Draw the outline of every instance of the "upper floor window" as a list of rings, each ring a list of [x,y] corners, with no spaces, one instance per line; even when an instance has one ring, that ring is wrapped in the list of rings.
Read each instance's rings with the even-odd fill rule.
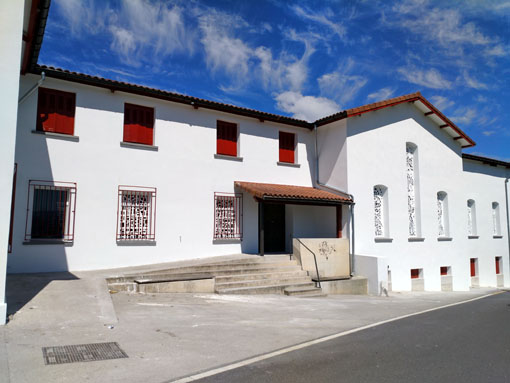
[[[118,193],[118,213],[117,232],[116,237],[117,241],[155,241],[155,229],[156,217],[155,213],[156,201],[156,188],[148,187],[126,186],[119,186]]]
[[[123,141],[126,142],[143,144],[148,145],[153,145],[154,131],[154,109],[147,107],[126,103],[124,113],[124,122]]]
[[[474,200],[470,199],[467,201],[468,217],[468,236],[477,236],[476,214],[476,204]]]
[[[492,206],[492,211],[493,231],[493,236],[500,236],[501,234],[500,214],[499,203],[493,201]]]
[[[218,120],[217,123],[217,154],[237,157],[238,153],[238,129],[237,124]]]
[[[25,240],[52,240],[73,241],[74,237],[74,219],[76,199],[76,183],[45,181],[35,181],[31,180],[29,183],[29,193],[27,205],[27,218],[25,236]]]
[[[446,192],[437,192],[437,203],[438,225],[438,237],[449,237],[449,228],[448,205],[448,196]]]
[[[418,181],[417,146],[409,141],[406,145],[406,165],[407,185],[408,207],[408,216],[409,224],[408,233],[409,237],[419,237],[420,228],[419,223],[419,194]]]
[[[373,187],[374,205],[374,215],[375,233],[374,233],[376,237],[389,237],[388,211],[387,192],[387,187],[382,185],[378,185]]]
[[[39,87],[38,94],[37,121],[36,130],[40,131],[72,135],[74,134],[75,104],[76,102],[76,94],[57,90]]]
[[[295,134],[293,133],[284,132],[280,131],[279,134],[279,161],[287,163],[295,163],[295,149],[296,143],[295,138]]]

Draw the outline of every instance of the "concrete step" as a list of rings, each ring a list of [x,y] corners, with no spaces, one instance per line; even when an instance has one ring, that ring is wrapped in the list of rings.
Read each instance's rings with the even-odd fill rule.
[[[312,286],[292,286],[284,289],[284,294],[288,296],[304,296],[309,297],[314,296],[312,297],[326,296],[326,295],[322,293],[322,289],[314,286],[316,285],[312,283]]]
[[[217,275],[215,279],[216,279],[216,283],[221,283],[241,281],[248,280],[271,279],[276,279],[294,277],[303,277],[308,276],[308,272],[301,270],[294,271],[280,272],[277,271],[273,272],[269,272],[250,274],[243,274],[221,275]]]
[[[303,282],[305,283],[291,284],[285,284],[271,285],[248,287],[217,289],[217,293],[222,294],[280,294],[287,288],[293,286],[299,287],[314,286],[314,282]]]
[[[215,286],[215,290],[217,291],[232,288],[252,287],[261,286],[259,287],[266,286],[283,285],[305,283],[310,283],[310,278],[307,276],[301,277],[273,279],[267,279],[249,280],[229,282],[219,283],[216,282]]]

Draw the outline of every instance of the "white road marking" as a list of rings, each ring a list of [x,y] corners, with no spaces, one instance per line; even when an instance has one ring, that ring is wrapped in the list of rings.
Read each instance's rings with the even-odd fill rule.
[[[471,302],[502,293],[504,291],[497,291],[499,292],[492,293],[462,301],[449,304],[409,314],[403,315],[356,328],[316,339],[302,343],[289,347],[247,359],[231,364],[186,377],[171,381],[171,383],[187,383],[245,366],[261,361],[304,348],[358,332],[371,328],[410,317],[446,308]]]

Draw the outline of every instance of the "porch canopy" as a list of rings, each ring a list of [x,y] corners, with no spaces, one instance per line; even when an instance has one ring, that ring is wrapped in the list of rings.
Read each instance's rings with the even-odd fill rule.
[[[337,194],[311,187],[287,185],[235,181],[234,183],[235,187],[252,195],[258,203],[258,232],[259,254],[263,256],[265,252],[280,252],[285,249],[285,205],[307,205],[336,207],[336,237],[342,238],[342,205],[349,205],[354,204],[351,196],[342,193]]]

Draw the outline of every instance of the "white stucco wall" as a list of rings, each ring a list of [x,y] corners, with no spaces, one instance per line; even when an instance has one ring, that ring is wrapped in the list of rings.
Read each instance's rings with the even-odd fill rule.
[[[501,168],[491,175],[489,166],[479,166],[479,172],[464,172],[460,146],[412,105],[408,103],[347,119],[348,192],[355,196],[356,254],[371,255],[385,258],[392,274],[392,290],[411,290],[410,268],[422,268],[425,281],[425,290],[440,291],[440,266],[452,266],[453,290],[468,290],[470,285],[469,259],[476,256],[479,260],[480,286],[496,286],[495,265],[495,256],[502,256],[505,276],[505,285],[509,285],[508,274],[508,248],[506,234],[504,183],[505,170]],[[412,142],[418,146],[420,210],[421,241],[409,242],[408,229],[406,160],[406,142]],[[391,242],[376,242],[374,232],[374,208],[373,189],[374,185],[385,185],[388,189],[389,235]],[[439,191],[448,192],[450,241],[438,241],[437,195]],[[467,202],[470,198],[476,199],[479,239],[467,239]],[[495,240],[492,236],[491,204],[494,200],[500,203],[502,232],[503,238]]]
[[[13,175],[17,112],[18,108],[20,61],[21,57],[23,24],[24,0],[13,0],[0,2],[0,81],[2,88],[0,95],[0,103],[1,107],[0,120],[1,133],[0,146],[0,197],[1,202],[0,207],[0,324],[4,324],[6,316],[5,290],[8,243]]]
[[[308,130],[204,109],[196,110],[189,106],[52,79],[47,79],[42,86],[76,93],[75,135],[80,137],[78,143],[32,133],[36,120],[37,93],[33,94],[24,104],[19,113],[16,159],[19,165],[18,188],[16,203],[14,246],[9,262],[9,272],[26,272],[52,270],[83,270],[127,266],[245,252],[258,252],[257,205],[249,194],[244,193],[244,238],[242,242],[213,243],[214,192],[234,192],[234,180],[312,186],[312,173],[314,149],[314,133]],[[28,183],[30,179],[77,182],[75,239],[72,246],[54,245],[24,245]],[[156,246],[118,246],[115,240],[118,185],[133,185],[157,188]],[[155,142],[158,152],[120,147],[123,134],[123,115],[125,102],[155,107]],[[216,148],[216,119],[237,123],[240,129],[239,152],[242,162],[215,158]],[[278,130],[297,133],[297,161],[299,168],[278,165]],[[302,236],[313,235],[328,236],[319,229],[325,225],[323,219],[308,227],[294,219],[295,232]],[[30,74],[22,79],[22,91],[34,84],[38,77]],[[335,224],[327,214],[331,227],[328,231],[334,232]],[[297,215],[304,207],[296,207]],[[321,212],[326,208],[311,208]]]

